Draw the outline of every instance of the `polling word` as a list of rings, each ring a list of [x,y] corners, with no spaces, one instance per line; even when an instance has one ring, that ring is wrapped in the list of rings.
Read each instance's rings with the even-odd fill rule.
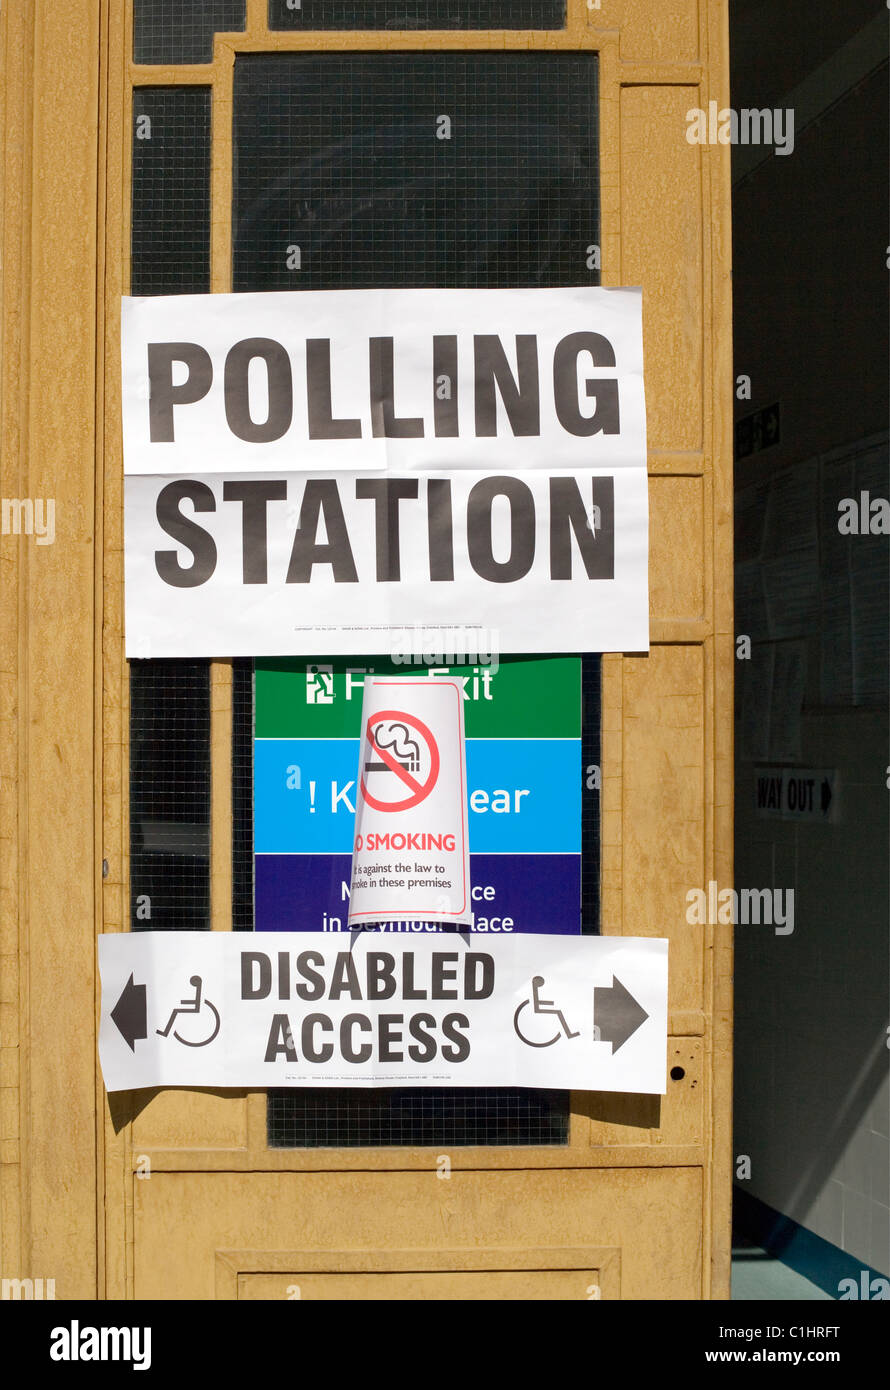
[[[542,379],[552,392],[556,418],[564,430],[577,437],[619,433],[618,377],[579,377],[579,359],[592,368],[616,368],[614,345],[601,333],[581,329],[560,338],[542,374],[536,333],[517,334],[508,352],[498,334],[476,334],[473,339],[473,432],[478,437],[494,437],[507,426],[514,436],[540,436]],[[215,367],[210,352],[198,342],[150,342],[147,346],[149,432],[152,443],[175,442],[176,414],[208,396],[215,375],[222,374],[225,423],[233,435],[248,443],[271,443],[284,437],[294,425],[296,395],[293,364],[286,346],[268,337],[250,337],[235,341]],[[310,338],[305,341],[305,433],[310,440],[360,439],[366,431],[361,418],[334,415],[331,338]],[[368,343],[367,397],[372,437],[423,438],[427,431],[426,418],[395,413],[394,337],[370,337]],[[426,384],[432,405],[432,433],[449,439],[459,435],[458,339],[453,335],[433,335],[426,353]],[[252,369],[255,363],[263,364],[260,382]],[[345,383],[351,395],[355,390],[355,380]]]
[[[528,290],[351,290],[124,298],[122,306],[122,399],[125,473],[184,475],[278,469],[288,471],[369,468],[422,472],[432,467],[645,467],[641,291],[634,289],[569,288]]]

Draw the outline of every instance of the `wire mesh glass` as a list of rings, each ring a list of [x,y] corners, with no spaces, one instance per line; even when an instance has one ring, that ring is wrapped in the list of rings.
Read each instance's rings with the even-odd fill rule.
[[[240,291],[429,286],[508,287],[599,283],[588,252],[599,239],[597,79],[595,54],[433,53],[416,54],[238,54],[235,67],[234,289]],[[267,1141],[271,1147],[343,1147],[429,1145],[547,1145],[568,1143],[569,1093],[515,1088],[292,1089],[269,1092]],[[582,909],[585,932],[599,928],[599,795],[592,787],[583,801]],[[584,702],[582,762],[599,766],[600,658],[586,656],[581,667]]]
[[[590,248],[599,241],[599,206],[596,56],[584,53],[434,53],[415,54],[321,53],[238,55],[235,70],[234,289],[239,291],[434,286],[522,287],[597,284]]]
[[[134,61],[138,64],[183,64],[212,62],[214,34],[218,32],[244,32],[247,0],[134,0]]]
[[[254,869],[253,788],[254,688],[254,664],[252,659],[238,659],[233,662],[232,709],[233,716],[232,727],[232,928],[236,931],[252,931],[254,927]]]
[[[132,930],[190,930],[210,928],[210,690],[208,661],[148,660],[130,662],[130,918]],[[134,91],[132,189],[131,293],[138,295],[197,293],[209,290],[210,162],[210,105],[208,88],[145,88]]]
[[[566,0],[269,0],[269,28],[274,31],[303,30],[409,30],[413,29],[466,30],[491,29],[562,29],[566,22]]]
[[[152,87],[133,90],[131,279],[130,294],[143,296],[209,291],[210,261],[210,90],[205,87]]]
[[[267,1123],[269,1147],[355,1147],[564,1145],[568,1138],[567,1093],[533,1089],[449,1088],[430,1087],[414,1089],[334,1089],[269,1091]]]
[[[209,928],[210,770],[210,692],[208,663],[176,660],[131,661],[130,666],[130,915],[132,930],[196,930]]]

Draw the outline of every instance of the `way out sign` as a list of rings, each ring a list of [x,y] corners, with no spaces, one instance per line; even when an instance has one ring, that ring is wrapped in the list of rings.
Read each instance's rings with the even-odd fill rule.
[[[802,767],[755,767],[755,810],[758,816],[771,819],[797,820],[828,823],[836,818],[837,805],[836,769]]]
[[[351,933],[142,933],[99,936],[102,995],[99,1051],[108,1091],[154,1086],[267,1087],[296,1086],[494,1086],[665,1093],[667,1042],[667,941],[647,938],[571,937],[525,934],[484,940],[466,933],[403,937],[365,930]]]
[[[405,920],[472,924],[464,730],[463,691],[458,680],[415,677],[367,677],[364,686],[357,801],[348,925]]]

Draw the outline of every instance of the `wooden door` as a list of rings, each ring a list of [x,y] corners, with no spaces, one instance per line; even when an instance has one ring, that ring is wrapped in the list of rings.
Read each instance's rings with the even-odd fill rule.
[[[33,16],[3,7],[7,54],[15,52],[4,127],[22,200],[5,202],[7,399],[28,404],[5,414],[4,497],[52,489],[60,505],[53,553],[2,552],[19,626],[7,637],[7,709],[19,716],[3,737],[15,778],[3,777],[3,854],[18,874],[15,1005],[14,1118],[27,1111],[28,1178],[8,1167],[4,1178],[19,1268],[60,1277],[57,1296],[164,1298],[725,1298],[729,1284],[729,942],[726,930],[686,922],[687,889],[731,881],[731,516],[728,150],[688,144],[686,114],[727,88],[726,12],[716,0],[680,0],[667,20],[653,0],[569,0],[563,29],[314,31],[289,25],[287,6],[247,0],[243,29],[184,35],[167,51],[132,0],[57,8],[38,0]],[[471,1125],[455,1101],[422,1142],[392,1142],[391,1120],[363,1129],[332,1097],[311,1145],[292,1099],[252,1093],[168,1090],[107,1097],[94,1062],[95,933],[152,927],[250,928],[244,877],[250,674],[244,662],[180,663],[173,688],[148,660],[134,676],[123,656],[119,295],[273,287],[238,218],[237,143],[245,74],[264,53],[272,98],[287,87],[290,62],[334,61],[338,82],[361,83],[342,55],[391,60],[394,85],[443,58],[437,81],[459,80],[463,99],[493,101],[509,64],[518,144],[524,119],[514,96],[569,59],[596,91],[596,231],[578,240],[577,282],[643,286],[650,484],[651,653],[606,656],[597,664],[602,792],[590,818],[599,860],[594,930],[670,937],[669,1072],[665,1098],[583,1093],[537,1107],[519,1097],[481,1102]],[[186,814],[146,802],[152,749],[173,749],[196,787]],[[41,1043],[57,1025],[72,1040],[59,1061]],[[29,168],[58,170],[54,197]],[[239,4],[219,5],[220,23],[239,24]],[[283,264],[298,239],[281,227]],[[73,1228],[92,1253],[71,1254]],[[137,915],[147,897],[156,916]]]

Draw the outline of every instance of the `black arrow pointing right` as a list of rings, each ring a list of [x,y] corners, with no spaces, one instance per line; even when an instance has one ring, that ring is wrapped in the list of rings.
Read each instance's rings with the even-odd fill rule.
[[[637,1031],[649,1016],[619,980],[614,975],[611,987],[594,987],[594,1008],[595,1040],[612,1043],[612,1055]]]
[[[131,972],[129,979],[111,1013],[111,1018],[131,1050],[135,1051],[134,1042],[138,1040],[147,1038],[147,1013],[146,984],[134,984],[134,976]]]

